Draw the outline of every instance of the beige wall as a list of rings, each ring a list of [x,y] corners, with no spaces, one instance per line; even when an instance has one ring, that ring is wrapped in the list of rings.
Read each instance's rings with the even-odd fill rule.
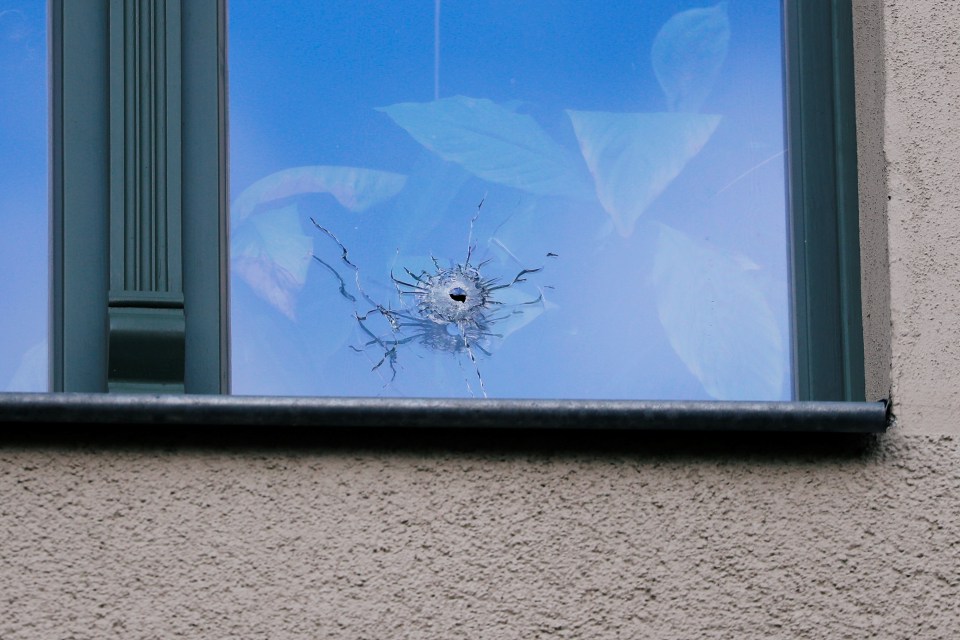
[[[954,0],[887,0],[884,4],[883,45],[886,89],[882,104],[875,107],[882,110],[887,199],[892,350],[891,393],[900,423],[906,433],[949,433],[960,437],[960,258],[960,57],[960,4]],[[870,213],[880,216],[880,203],[876,203]]]
[[[544,433],[542,446],[443,441],[432,448],[386,441],[187,446],[188,440],[123,444],[84,436],[29,442],[4,433],[0,445],[0,639],[82,638],[912,638],[960,638],[960,430],[957,417],[960,165],[960,3],[953,0],[856,0],[859,130],[864,227],[865,303],[871,395],[893,393],[899,426],[881,438],[705,436],[673,438],[608,436],[596,442],[558,442],[559,435]]]
[[[960,628],[960,491],[958,442],[943,438],[895,434],[877,449],[860,449],[842,440],[766,439],[766,445],[750,445],[745,438],[708,438],[698,444],[658,439],[611,443],[607,450],[475,449],[448,453],[449,449],[303,446],[293,449],[8,447],[0,451],[0,550],[0,636],[5,640],[79,638],[360,638],[501,639],[564,638],[897,639],[956,638]]]

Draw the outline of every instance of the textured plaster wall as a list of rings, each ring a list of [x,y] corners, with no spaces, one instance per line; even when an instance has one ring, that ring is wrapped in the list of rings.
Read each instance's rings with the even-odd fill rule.
[[[885,94],[883,131],[888,195],[892,369],[892,397],[901,427],[909,433],[960,433],[960,257],[960,55],[960,3],[953,0],[886,0],[883,7],[884,23]]]
[[[853,5],[857,147],[861,240],[861,292],[863,305],[866,399],[872,401],[891,398],[891,343],[890,274],[888,244],[888,197],[886,155],[884,147],[885,64],[883,0],[856,0]]]
[[[0,448],[0,637],[9,640],[80,638],[418,638],[441,639],[623,638],[954,639],[960,635],[960,446],[948,437],[897,435],[872,448],[837,439],[749,440],[712,438],[614,442],[599,450],[582,444],[560,451],[457,446],[417,449],[306,446],[253,449],[10,445]]]
[[[447,439],[430,447],[369,434],[352,442],[213,444],[174,436],[163,442],[80,434],[27,441],[0,430],[0,639],[11,640],[86,638],[808,638],[951,639],[960,637],[960,458],[957,388],[960,351],[958,237],[960,229],[960,82],[958,78],[960,4],[952,0],[856,0],[857,78],[867,337],[871,395],[883,398],[891,387],[900,425],[877,441],[831,437],[703,436],[625,439],[609,435],[571,442],[548,432],[513,446],[483,442],[506,434]]]

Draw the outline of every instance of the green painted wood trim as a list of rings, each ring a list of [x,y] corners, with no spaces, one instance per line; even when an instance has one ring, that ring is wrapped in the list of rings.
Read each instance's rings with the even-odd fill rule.
[[[149,372],[157,370],[155,392],[228,392],[226,120],[226,8],[224,0],[50,0],[51,91],[51,389],[57,391],[107,392],[109,371],[113,377],[109,389],[150,390]],[[169,381],[169,348],[182,343],[183,377],[178,383]],[[128,365],[131,353],[147,354],[134,374]],[[182,331],[181,340],[169,340],[169,331]]]
[[[110,272],[108,384],[109,392],[184,392],[185,326],[182,289],[181,154],[181,9],[179,0],[110,0],[110,249]]]
[[[51,283],[50,388],[54,391],[100,392],[106,390],[109,175],[109,108],[107,88],[109,67],[108,10],[106,3],[52,0],[50,4],[51,124]]]
[[[184,393],[184,314],[182,308],[134,307],[110,307],[109,370],[108,391],[112,393]]]
[[[789,197],[792,235],[791,242],[794,288],[794,362],[796,374],[796,396],[798,400],[840,400],[859,401],[864,399],[864,362],[860,282],[858,193],[857,189],[851,0],[784,0]]]
[[[186,314],[186,360],[185,383],[187,393],[229,393],[229,335],[228,320],[229,304],[227,282],[228,259],[227,120],[227,33],[225,0],[183,0],[182,5],[182,57],[183,143],[182,172],[184,291]]]
[[[151,0],[110,0],[111,73],[110,78],[111,162],[111,280],[110,285],[111,297],[126,291],[182,293],[181,218],[180,182],[181,178],[180,6],[178,1],[158,2]]]

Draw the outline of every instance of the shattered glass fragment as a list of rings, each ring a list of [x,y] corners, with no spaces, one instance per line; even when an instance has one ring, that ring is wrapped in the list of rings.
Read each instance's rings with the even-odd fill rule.
[[[437,258],[431,257],[432,269],[413,270],[404,266],[400,275],[391,271],[389,276],[397,297],[386,304],[374,299],[364,288],[360,269],[351,259],[348,249],[335,234],[312,218],[313,226],[338,246],[340,263],[354,273],[352,288],[330,262],[315,254],[314,260],[337,280],[340,295],[353,303],[354,315],[362,342],[349,348],[359,353],[372,354],[372,370],[382,373],[387,386],[396,379],[400,366],[400,350],[417,347],[454,356],[463,371],[462,357],[468,358],[473,372],[465,377],[467,392],[476,396],[469,379],[475,377],[481,396],[487,397],[486,384],[480,370],[479,358],[492,355],[496,344],[547,309],[542,286],[529,283],[529,277],[542,271],[544,267],[528,268],[522,267],[507,280],[485,274],[491,260],[474,263],[473,228],[483,204],[482,200],[470,222],[466,256],[462,262],[450,261],[450,266],[443,266]],[[490,238],[490,245],[502,247],[512,259],[517,260],[497,238]]]

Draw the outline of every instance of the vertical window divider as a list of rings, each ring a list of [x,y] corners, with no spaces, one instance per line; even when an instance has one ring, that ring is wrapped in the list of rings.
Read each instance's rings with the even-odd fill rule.
[[[174,393],[221,393],[227,391],[226,206],[225,2],[221,0],[106,0],[85,3],[51,0],[51,243],[52,255],[51,390],[58,391]]]
[[[50,355],[51,391],[105,392],[107,385],[108,224],[109,194],[109,6],[105,3],[80,3],[67,0],[52,0],[49,12],[51,94],[51,318]]]
[[[186,333],[185,387],[187,393],[224,394],[230,393],[228,271],[228,181],[227,41],[226,0],[182,0],[182,109],[181,113],[183,244]]]

